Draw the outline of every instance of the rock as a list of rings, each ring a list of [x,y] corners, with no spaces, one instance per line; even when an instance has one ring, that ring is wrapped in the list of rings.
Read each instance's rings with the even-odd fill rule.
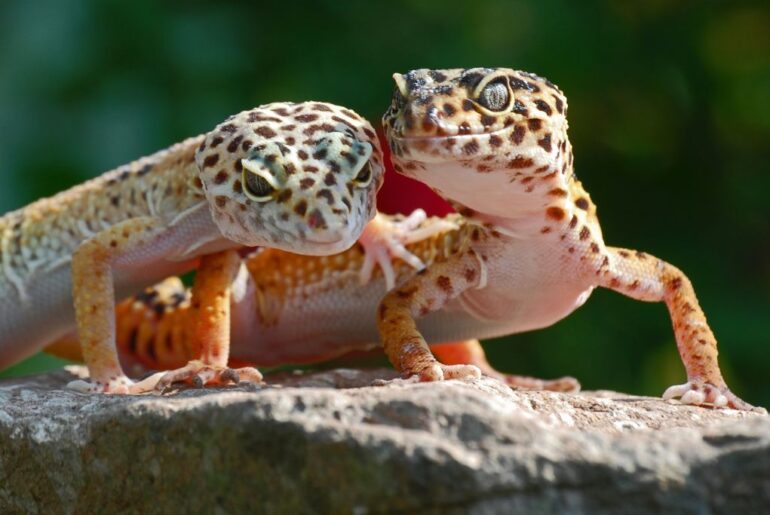
[[[366,513],[398,511],[428,513],[755,513],[770,510],[770,418],[762,414],[690,407],[654,399],[607,392],[587,392],[575,395],[541,392],[515,392],[493,379],[416,384],[399,381],[371,387],[372,380],[392,377],[392,372],[337,370],[306,375],[268,376],[270,386],[243,385],[229,389],[185,390],[165,396],[89,396],[61,389],[81,368],[73,367],[45,375],[0,382],[0,513],[168,513]]]

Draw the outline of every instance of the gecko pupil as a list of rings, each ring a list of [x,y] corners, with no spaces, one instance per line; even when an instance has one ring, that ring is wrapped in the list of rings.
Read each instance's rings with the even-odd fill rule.
[[[274,190],[273,186],[264,178],[254,173],[245,173],[244,181],[246,189],[250,193],[256,197],[264,197],[270,195]]]
[[[492,111],[501,111],[507,107],[509,103],[509,90],[503,80],[498,80],[488,83],[480,94],[478,101],[482,106]]]

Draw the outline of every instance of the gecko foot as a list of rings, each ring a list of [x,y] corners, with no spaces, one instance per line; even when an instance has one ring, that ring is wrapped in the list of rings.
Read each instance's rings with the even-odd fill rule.
[[[388,218],[379,214],[367,225],[359,238],[359,242],[364,249],[365,253],[364,263],[359,274],[361,284],[367,284],[371,277],[375,264],[381,268],[386,281],[386,286],[389,291],[395,286],[395,271],[392,264],[392,258],[399,258],[415,269],[422,269],[425,265],[418,257],[407,250],[405,245],[425,239],[436,234],[457,228],[457,224],[444,220],[438,220],[424,227],[420,226],[428,218],[424,210],[417,209],[405,218]]]
[[[125,376],[119,376],[106,381],[95,381],[77,380],[69,382],[66,386],[69,389],[83,393],[127,394],[142,393],[135,390],[135,383]]]
[[[671,386],[664,392],[662,398],[665,400],[679,398],[681,403],[699,406],[707,405],[709,404],[719,408],[726,407],[739,410],[752,411],[767,411],[762,408],[757,408],[747,403],[732,393],[726,385],[720,386],[701,381],[690,381],[684,384]]]
[[[487,374],[500,380],[512,388],[523,390],[550,391],[569,393],[576,393],[580,391],[581,387],[580,383],[577,379],[567,376],[550,380],[540,379],[532,377],[506,374],[499,373],[499,375]]]
[[[154,389],[162,391],[167,390],[173,383],[185,382],[199,388],[209,385],[218,385],[237,384],[242,381],[258,383],[262,382],[263,375],[256,369],[251,367],[246,367],[235,369],[224,366],[209,365],[201,361],[193,360],[181,368],[163,373],[157,380]]]
[[[426,382],[448,380],[453,379],[480,378],[482,374],[480,369],[474,365],[446,365],[436,362],[426,367],[417,374],[420,381]]]

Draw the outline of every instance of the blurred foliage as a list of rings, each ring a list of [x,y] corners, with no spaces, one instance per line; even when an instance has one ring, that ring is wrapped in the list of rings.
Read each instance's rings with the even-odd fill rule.
[[[428,0],[277,2],[125,2],[117,0],[6,0],[0,4],[0,212],[11,210],[190,135],[205,131],[231,113],[269,101],[318,99],[344,104],[376,121],[389,102],[392,72],[419,67],[507,66],[542,74],[561,86],[569,98],[571,131],[578,173],[598,206],[607,243],[642,249],[676,264],[691,277],[720,344],[721,360],[732,389],[751,402],[769,405],[770,211],[766,194],[770,189],[770,5],[766,3],[654,0],[638,2],[551,0]],[[492,361],[503,369],[541,376],[575,375],[586,388],[608,388],[653,395],[684,379],[664,305],[646,305],[607,291],[597,291],[584,307],[552,328],[506,338],[487,345]]]

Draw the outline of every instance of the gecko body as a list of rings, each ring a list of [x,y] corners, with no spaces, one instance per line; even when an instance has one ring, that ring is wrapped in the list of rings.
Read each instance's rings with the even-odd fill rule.
[[[396,171],[425,183],[454,205],[459,213],[487,229],[468,249],[410,279],[386,295],[377,315],[383,345],[391,361],[401,372],[427,380],[478,376],[479,370],[471,365],[442,365],[432,355],[414,321],[440,309],[459,309],[513,333],[551,325],[584,304],[593,289],[602,286],[638,300],[664,302],[669,310],[680,355],[685,366],[688,382],[668,388],[663,397],[680,397],[683,402],[752,409],[726,387],[717,360],[717,342],[698,303],[692,284],[680,269],[644,252],[605,245],[595,206],[574,173],[572,148],[567,133],[567,100],[561,90],[545,78],[501,67],[439,70],[421,69],[394,75],[396,85],[392,102],[383,119]]]

